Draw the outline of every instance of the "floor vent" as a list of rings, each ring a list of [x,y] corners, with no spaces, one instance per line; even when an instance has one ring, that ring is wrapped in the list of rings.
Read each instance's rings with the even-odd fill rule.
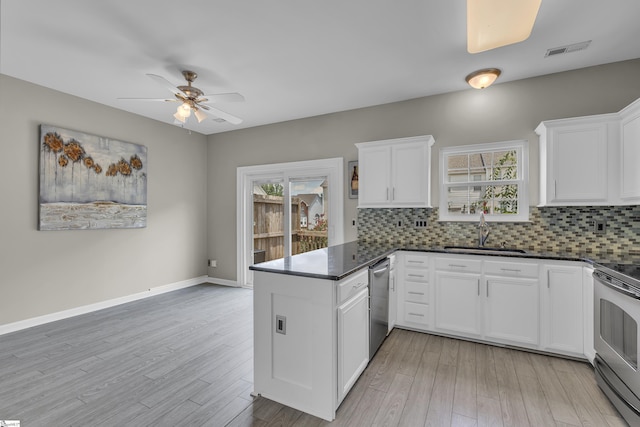
[[[548,49],[545,55],[545,57],[553,56],[573,52],[583,50],[587,48],[591,44],[591,40],[586,41],[569,45]]]

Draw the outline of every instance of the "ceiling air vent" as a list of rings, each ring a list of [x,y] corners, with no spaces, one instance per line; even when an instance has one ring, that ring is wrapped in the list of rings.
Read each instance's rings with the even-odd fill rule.
[[[591,44],[591,40],[586,41],[569,45],[548,49],[545,55],[547,57],[568,53],[583,50],[587,48]]]

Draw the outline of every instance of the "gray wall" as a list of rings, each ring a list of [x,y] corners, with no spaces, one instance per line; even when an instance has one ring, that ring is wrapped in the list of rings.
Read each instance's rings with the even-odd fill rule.
[[[495,85],[483,91],[469,90],[298,120],[209,136],[208,155],[208,257],[218,259],[218,268],[209,268],[209,276],[230,280],[236,280],[236,196],[235,175],[237,167],[253,165],[344,156],[346,177],[346,161],[357,159],[356,142],[430,134],[435,137],[432,160],[432,203],[438,203],[438,151],[441,147],[519,139],[530,140],[530,205],[538,203],[538,144],[534,129],[542,120],[615,112],[640,97],[640,59],[622,62]],[[351,228],[350,219],[356,217],[356,200],[348,199],[345,191],[345,242],[357,238],[355,229]]]
[[[0,127],[2,152],[0,178],[0,325],[145,291],[151,288],[206,275],[206,229],[207,143],[205,135],[188,132],[179,128],[57,92],[0,74]],[[144,145],[148,147],[148,225],[145,229],[57,231],[37,231],[39,150],[39,126],[43,123]]]
[[[470,90],[214,135],[207,137],[158,122],[0,75],[0,128],[2,149],[0,178],[0,325],[132,294],[155,287],[205,275],[230,280],[236,280],[236,167],[241,166],[344,156],[345,161],[357,159],[356,142],[428,134],[434,135],[436,142],[432,164],[433,200],[437,200],[437,155],[439,147],[515,139],[529,139],[531,143],[531,204],[537,203],[537,139],[532,130],[541,120],[618,111],[640,96],[640,59],[510,83],[498,84],[485,91]],[[49,124],[148,146],[148,225],[146,229],[37,232],[38,179],[38,128],[41,123]],[[356,201],[345,198],[345,241],[356,239],[356,230],[350,227],[350,218],[356,218]],[[217,258],[219,267],[207,270],[206,258]]]

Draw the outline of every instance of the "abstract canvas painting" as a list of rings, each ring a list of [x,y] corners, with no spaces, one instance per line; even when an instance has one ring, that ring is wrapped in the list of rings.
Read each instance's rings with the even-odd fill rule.
[[[147,148],[142,145],[130,143],[47,125],[41,125],[40,140],[40,167],[39,230],[103,229],[124,228],[146,228],[147,208]]]

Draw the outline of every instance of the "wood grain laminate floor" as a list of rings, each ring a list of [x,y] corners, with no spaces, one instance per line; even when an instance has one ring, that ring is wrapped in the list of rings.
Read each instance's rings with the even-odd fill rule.
[[[263,398],[251,398],[253,374],[252,345],[252,290],[211,285],[200,285],[92,313],[0,336],[0,419],[20,420],[25,427],[102,426],[364,426],[626,426],[624,422],[596,385],[592,368],[584,363],[397,329],[391,333],[339,409],[335,422],[329,423]]]

